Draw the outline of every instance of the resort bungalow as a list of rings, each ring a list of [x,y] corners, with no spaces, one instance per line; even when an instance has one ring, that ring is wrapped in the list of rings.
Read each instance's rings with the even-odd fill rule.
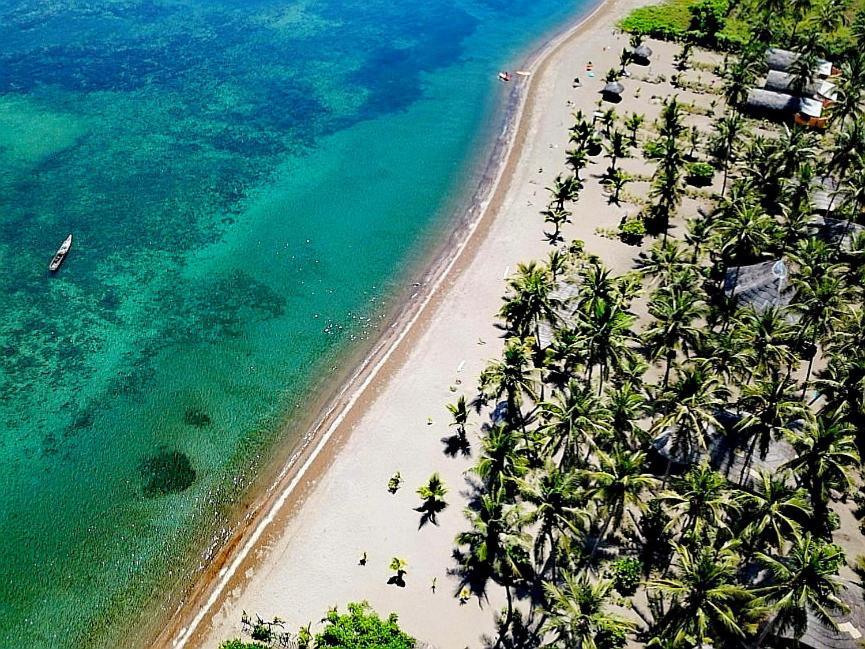
[[[758,448],[753,448],[753,453],[748,454],[750,443],[737,434],[735,427],[741,417],[731,412],[719,411],[716,416],[723,428],[719,431],[709,426],[705,447],[695,446],[689,449],[681,448],[677,441],[676,429],[672,428],[663,432],[652,441],[652,452],[665,463],[669,462],[673,470],[680,472],[705,460],[712,468],[720,473],[730,482],[746,489],[753,489],[759,478],[760,473],[777,474],[783,465],[796,457],[796,452],[785,439],[774,441],[767,450],[766,456],[762,458]],[[793,478],[789,478],[790,486],[794,484]],[[793,422],[794,427],[798,424]]]
[[[753,115],[769,117],[785,117],[792,118],[798,124],[806,126],[825,127],[826,119],[823,115],[823,102],[814,99],[797,97],[789,94],[758,88],[750,89],[742,107]]]
[[[848,251],[852,249],[854,240],[865,232],[865,227],[847,220],[831,218],[815,215],[812,219],[809,224],[815,231],[815,236],[832,245],[838,246],[843,250]]]
[[[854,582],[845,581],[843,590],[839,593],[839,597],[848,608],[847,611],[830,612],[833,621],[837,626],[837,630],[831,628],[809,610],[807,617],[807,629],[799,639],[792,638],[790,634],[786,633],[776,639],[777,644],[772,645],[780,648],[793,647],[800,649],[862,649],[865,630],[865,591]]]
[[[768,48],[765,55],[765,63],[769,69],[784,72],[788,72],[801,55],[793,51],[777,48]],[[816,59],[815,75],[819,77],[826,78],[836,75],[840,72],[829,62],[823,59]]]
[[[798,94],[796,79],[795,75],[786,72],[775,70],[771,70],[767,73],[764,85],[764,89],[789,94]],[[815,77],[801,90],[801,94],[810,96],[823,101],[834,101],[837,94],[836,85],[824,79]]]
[[[760,312],[773,307],[778,308],[790,304],[796,292],[790,285],[787,266],[783,259],[730,268],[726,271],[724,282],[724,292],[729,297],[735,297],[740,304],[752,306],[756,311]]]
[[[826,128],[828,119],[824,114],[824,102],[819,100],[807,97],[801,97],[799,109],[794,116],[794,122],[799,125],[822,129]]]

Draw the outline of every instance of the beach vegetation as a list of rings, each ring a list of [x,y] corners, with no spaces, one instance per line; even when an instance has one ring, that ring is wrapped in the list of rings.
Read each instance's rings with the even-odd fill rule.
[[[420,506],[415,509],[422,513],[420,524],[422,528],[427,522],[437,525],[437,515],[447,507],[447,503],[444,498],[448,490],[438,473],[433,473],[425,484],[421,485],[416,492],[423,501]]]
[[[390,569],[394,573],[388,580],[388,584],[396,585],[402,588],[406,587],[406,583],[404,577],[407,573],[408,564],[405,560],[399,557],[393,557],[389,565]]]
[[[391,477],[388,481],[387,488],[390,494],[396,494],[399,489],[402,485],[403,479],[400,472],[396,471]]]
[[[416,640],[404,632],[399,628],[397,615],[393,613],[383,619],[365,602],[348,603],[348,612],[340,614],[337,609],[330,610],[325,617],[325,628],[315,636],[315,649],[413,649],[416,645]]]
[[[705,162],[697,161],[686,164],[686,179],[689,184],[699,187],[707,186],[711,183],[716,171],[712,165]]]
[[[219,645],[219,649],[268,649],[267,646],[257,642],[245,642],[240,639],[234,639],[232,640],[224,641]]]

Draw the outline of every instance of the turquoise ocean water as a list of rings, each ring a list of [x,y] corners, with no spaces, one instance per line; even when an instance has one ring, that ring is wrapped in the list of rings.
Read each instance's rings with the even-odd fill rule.
[[[443,237],[472,178],[476,154],[495,130],[502,91],[494,73],[580,11],[586,0],[429,0],[414,2],[364,0],[0,0],[0,601],[0,648],[113,646],[143,608],[159,608],[226,526],[226,515],[287,429],[281,424],[305,417],[311,384],[321,385],[348,347],[370,339],[381,322],[386,298],[414,278],[400,275]],[[74,249],[57,276],[48,276],[47,261],[69,232],[75,235]]]

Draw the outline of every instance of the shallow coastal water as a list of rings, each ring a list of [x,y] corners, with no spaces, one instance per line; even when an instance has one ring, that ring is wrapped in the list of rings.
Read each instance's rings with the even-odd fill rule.
[[[331,374],[346,348],[374,334],[383,316],[385,298],[415,279],[404,274],[446,231],[472,174],[473,153],[488,140],[501,88],[494,72],[582,8],[579,0],[428,0],[422,3],[341,0],[267,1],[0,0],[0,376],[0,647],[82,647],[114,644],[142,607],[159,606],[225,526],[225,517],[290,421],[308,416],[309,385]],[[49,276],[46,263],[69,231],[75,233],[74,249],[57,276]]]

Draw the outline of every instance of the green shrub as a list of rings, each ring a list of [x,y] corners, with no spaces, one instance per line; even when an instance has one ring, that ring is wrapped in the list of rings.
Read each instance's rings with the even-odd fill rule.
[[[320,649],[329,648],[342,649],[414,649],[416,640],[401,631],[397,624],[397,616],[393,613],[385,620],[381,619],[370,607],[367,602],[348,604],[348,613],[341,616],[336,609],[329,611],[326,617],[326,628],[315,637],[315,648]]]
[[[690,0],[671,0],[662,4],[640,7],[634,10],[620,22],[620,26],[623,31],[668,40],[674,40],[684,34],[690,26],[691,16],[689,9]]]
[[[627,219],[622,222],[619,227],[619,236],[622,241],[630,245],[639,245],[646,234],[646,228],[642,218],[635,218],[633,219]]]
[[[715,169],[711,164],[704,162],[694,162],[686,164],[686,179],[689,184],[700,187],[706,186],[710,184],[715,173]]]
[[[618,24],[623,31],[665,40],[684,40],[725,50],[738,50],[748,41],[749,29],[747,21],[735,16],[727,17],[728,0],[668,0],[659,4],[641,7],[634,10]]]
[[[219,649],[267,649],[266,646],[258,643],[246,643],[239,639],[232,640],[229,640],[224,642],[219,645]]]
[[[612,578],[616,589],[622,596],[629,596],[634,594],[641,580],[643,565],[639,559],[631,557],[626,557],[615,561],[612,565]]]

